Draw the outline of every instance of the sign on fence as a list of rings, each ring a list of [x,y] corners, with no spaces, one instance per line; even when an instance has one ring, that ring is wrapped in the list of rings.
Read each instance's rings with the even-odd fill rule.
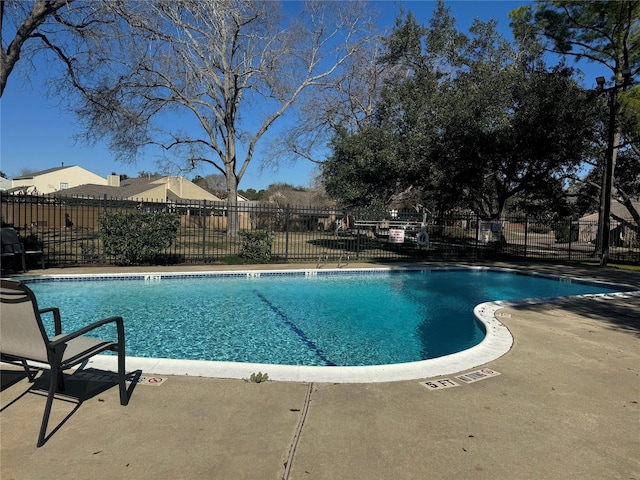
[[[389,232],[389,243],[400,244],[404,243],[405,235],[405,231],[401,229],[390,229]]]
[[[501,242],[502,236],[502,223],[498,222],[484,221],[480,221],[478,232],[478,240],[484,243]]]

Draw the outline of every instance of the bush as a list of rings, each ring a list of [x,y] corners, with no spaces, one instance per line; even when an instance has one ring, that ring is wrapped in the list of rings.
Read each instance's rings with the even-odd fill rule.
[[[158,255],[165,249],[171,246],[176,237],[180,222],[180,217],[176,214],[153,212],[108,212],[101,215],[99,219],[99,225],[100,237],[104,246],[105,253],[114,257],[116,265],[136,265],[153,262]]]
[[[551,230],[552,229],[548,226],[540,224],[529,224],[528,229],[529,233],[548,234]]]
[[[555,234],[556,242],[560,243],[564,243],[575,242],[578,240],[579,226],[576,222],[572,224],[568,221],[557,224]]]
[[[101,258],[97,248],[93,243],[81,243],[80,246],[82,254],[82,259],[83,263],[100,263]]]
[[[30,234],[20,238],[26,250],[43,250],[44,242],[40,240],[36,234]]]
[[[247,263],[269,263],[271,260],[271,251],[273,239],[271,233],[267,231],[244,231],[239,233],[239,235],[242,239],[242,244],[239,256]]]

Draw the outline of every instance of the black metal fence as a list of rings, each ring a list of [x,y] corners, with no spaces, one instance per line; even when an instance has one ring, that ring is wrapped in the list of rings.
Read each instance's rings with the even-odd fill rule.
[[[57,196],[8,195],[0,193],[2,226],[14,226],[27,246],[39,247],[44,251],[46,266],[64,266],[114,263],[114,258],[106,254],[100,235],[100,216],[103,212],[124,211],[154,211],[173,212],[181,218],[176,240],[154,260],[157,264],[214,263],[243,263],[243,236],[228,235],[227,220],[236,213],[241,232],[269,232],[271,241],[269,256],[270,262],[317,262],[319,266],[345,265],[354,261],[381,260],[434,260],[471,261],[480,259],[583,261],[597,260],[596,244],[598,228],[597,223],[570,219],[558,221],[528,217],[506,217],[498,221],[486,221],[472,214],[439,216],[424,215],[415,211],[385,212],[376,216],[362,211],[346,211],[342,208],[283,206],[267,203],[241,202],[233,212],[225,202],[192,201],[159,203],[109,198],[84,198]],[[640,244],[637,228],[613,222],[610,237],[610,260],[635,263],[640,261]]]

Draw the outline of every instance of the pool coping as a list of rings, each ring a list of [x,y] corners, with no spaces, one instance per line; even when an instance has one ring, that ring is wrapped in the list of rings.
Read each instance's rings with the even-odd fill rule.
[[[486,330],[486,336],[479,344],[460,352],[436,358],[414,362],[368,366],[311,366],[154,358],[133,357],[127,356],[127,370],[160,375],[177,375],[219,378],[249,379],[252,373],[267,373],[270,380],[297,382],[364,383],[401,381],[436,377],[461,372],[486,364],[503,356],[511,350],[514,340],[508,328],[496,318],[496,311],[506,307],[544,303],[561,304],[577,298],[599,298],[606,299],[640,297],[640,290],[607,293],[485,302],[475,306],[473,313]],[[328,274],[382,273],[414,271],[425,272],[467,270],[490,271],[547,278],[557,280],[628,290],[628,286],[604,282],[501,267],[475,266],[422,267],[394,267],[372,268],[304,269],[191,272],[156,272],[121,274],[63,274],[20,277],[27,282],[77,280],[83,278],[90,280],[136,278],[148,281],[182,277],[199,278],[229,276],[253,278],[264,275],[299,275],[312,276]],[[88,367],[115,371],[117,358],[109,355],[98,355],[78,368]]]

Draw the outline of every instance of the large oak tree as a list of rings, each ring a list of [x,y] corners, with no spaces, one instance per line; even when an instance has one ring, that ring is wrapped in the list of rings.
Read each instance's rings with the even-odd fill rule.
[[[571,77],[571,72],[568,68],[545,69],[538,46],[532,44],[517,48],[499,35],[494,22],[475,22],[467,35],[458,32],[447,8],[440,2],[427,29],[420,26],[411,15],[397,25],[387,42],[387,53],[383,58],[397,66],[397,75],[387,82],[376,112],[376,125],[357,132],[336,137],[333,147],[334,154],[325,165],[324,172],[328,191],[348,203],[358,205],[371,200],[385,202],[412,189],[422,191],[423,204],[436,205],[440,211],[458,208],[470,209],[487,218],[499,218],[510,200],[527,198],[530,203],[555,208],[548,200],[557,198],[558,185],[580,166],[592,139],[594,116],[590,113],[594,103]]]

